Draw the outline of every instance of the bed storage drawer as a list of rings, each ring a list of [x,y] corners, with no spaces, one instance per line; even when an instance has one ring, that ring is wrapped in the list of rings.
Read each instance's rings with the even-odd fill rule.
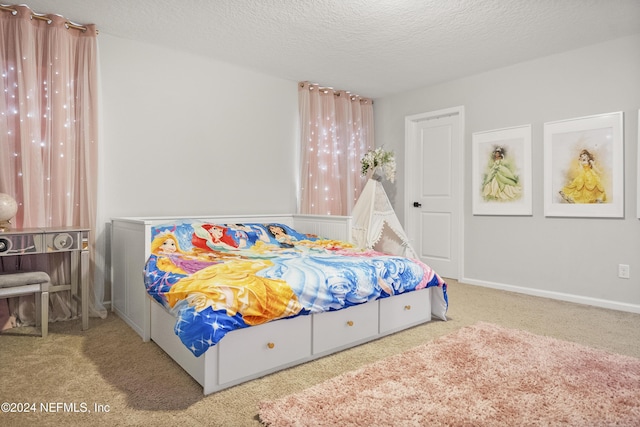
[[[235,331],[228,334],[218,343],[219,349],[219,369],[218,376],[220,385],[281,366],[311,356],[311,316],[303,316],[290,319],[285,319]]]
[[[380,304],[380,333],[383,334],[392,332],[411,325],[429,321],[431,316],[430,291],[427,289],[411,292],[379,300]]]
[[[327,312],[313,315],[313,353],[317,354],[321,353],[365,340],[378,334],[378,303],[375,301],[351,307],[347,309],[333,312]]]

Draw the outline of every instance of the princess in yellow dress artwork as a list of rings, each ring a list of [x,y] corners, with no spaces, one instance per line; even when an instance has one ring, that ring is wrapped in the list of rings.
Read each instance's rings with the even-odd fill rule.
[[[559,193],[563,200],[568,203],[579,203],[583,204],[592,203],[603,203],[607,201],[606,193],[602,182],[601,173],[596,166],[594,156],[588,150],[584,149],[580,152],[579,159],[579,166],[572,180],[559,191]]]

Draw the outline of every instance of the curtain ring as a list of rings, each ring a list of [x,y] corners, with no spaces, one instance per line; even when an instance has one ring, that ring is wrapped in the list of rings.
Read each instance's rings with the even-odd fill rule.
[[[31,14],[30,19],[32,20],[35,18],[44,21],[48,24],[51,24],[52,22],[52,20],[51,19],[44,16],[37,15]]]

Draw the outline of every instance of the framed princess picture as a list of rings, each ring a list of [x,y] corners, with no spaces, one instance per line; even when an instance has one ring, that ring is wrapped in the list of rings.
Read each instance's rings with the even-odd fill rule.
[[[544,123],[544,196],[545,216],[600,217],[624,217],[624,175],[623,112],[611,113]]]
[[[531,176],[531,124],[515,127],[473,133],[472,139],[473,215],[532,215]]]

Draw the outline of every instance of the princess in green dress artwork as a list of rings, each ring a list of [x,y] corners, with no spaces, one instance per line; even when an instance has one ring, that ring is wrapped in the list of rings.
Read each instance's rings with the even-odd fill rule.
[[[519,199],[522,195],[522,188],[519,178],[514,172],[514,168],[510,161],[505,160],[506,151],[504,147],[497,146],[491,153],[491,159],[484,177],[482,187],[482,195],[485,201],[497,201],[506,202]]]

